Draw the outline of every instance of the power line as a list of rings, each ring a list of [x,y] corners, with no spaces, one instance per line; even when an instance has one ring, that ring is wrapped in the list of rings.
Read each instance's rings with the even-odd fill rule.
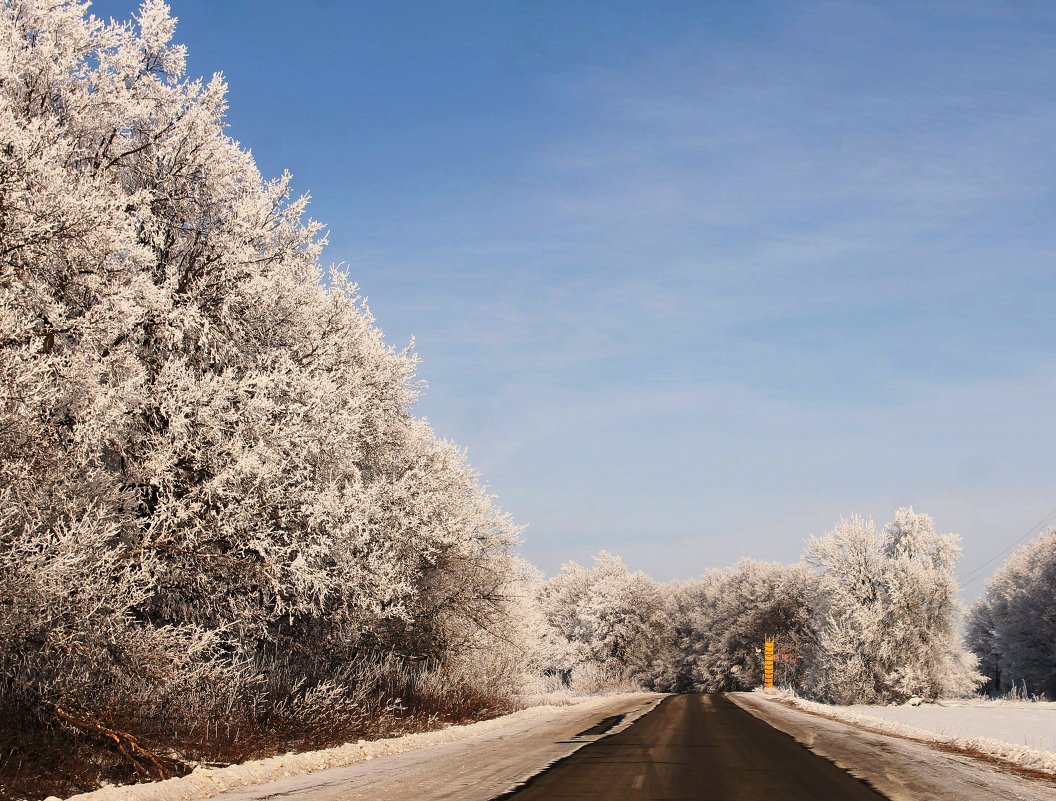
[[[1023,535],[1000,552],[982,564],[967,573],[961,583],[961,589],[972,583],[985,575],[986,570],[990,565],[1009,552],[1035,533],[1041,528],[1052,518],[1056,515],[1056,507]]]

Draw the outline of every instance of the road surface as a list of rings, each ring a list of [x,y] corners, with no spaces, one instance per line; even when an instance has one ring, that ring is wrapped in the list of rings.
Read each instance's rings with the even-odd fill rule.
[[[885,797],[827,760],[808,751],[795,740],[745,712],[720,695],[679,695],[670,697],[626,730],[589,744],[502,798],[511,801],[610,801],[677,801],[829,801],[876,801]]]

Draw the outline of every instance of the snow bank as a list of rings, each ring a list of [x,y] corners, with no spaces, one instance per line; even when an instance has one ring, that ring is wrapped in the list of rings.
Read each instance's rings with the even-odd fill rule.
[[[559,707],[574,706],[581,710],[612,703],[614,695],[573,698],[564,696],[557,700],[557,706],[549,704],[531,707],[497,718],[464,725],[455,725],[437,730],[372,741],[360,741],[322,750],[300,753],[292,753],[220,768],[199,767],[186,776],[150,783],[104,787],[98,790],[72,796],[68,801],[200,801],[230,790],[275,781],[283,778],[367,761],[382,757],[459,741],[489,733],[533,719],[555,714]],[[45,801],[59,801],[55,796]]]
[[[1056,753],[1056,703],[1049,702],[981,701],[943,701],[912,706],[885,706],[859,705],[847,707],[849,711],[955,738],[990,738],[1043,751]]]
[[[820,716],[846,723],[877,733],[893,735],[928,743],[938,743],[969,752],[977,752],[1025,768],[1056,776],[1056,703],[974,702],[949,702],[911,706],[858,706],[842,707],[810,702],[787,693],[766,693],[775,699]]]

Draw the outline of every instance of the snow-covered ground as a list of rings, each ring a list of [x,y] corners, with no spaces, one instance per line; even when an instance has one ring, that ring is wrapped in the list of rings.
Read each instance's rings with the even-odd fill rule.
[[[217,769],[198,768],[187,776],[148,784],[109,787],[71,797],[79,801],[199,801],[210,798],[238,801],[256,801],[279,798],[317,801],[367,799],[371,801],[427,801],[441,798],[480,801],[493,798],[596,737],[577,735],[608,716],[625,714],[625,726],[657,704],[663,695],[642,692],[561,700],[563,706],[538,705],[495,719],[396,738],[350,744],[313,752],[290,754]]]
[[[1056,752],[1056,703],[1044,702],[999,701],[943,701],[933,704],[921,704],[917,706],[887,706],[859,705],[844,707],[847,711],[904,725],[955,738],[990,738],[1033,749]]]

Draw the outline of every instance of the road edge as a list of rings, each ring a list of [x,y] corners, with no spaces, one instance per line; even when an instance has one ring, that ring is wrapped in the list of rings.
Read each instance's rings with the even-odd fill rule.
[[[645,701],[638,707],[625,714],[619,723],[602,733],[595,735],[581,734],[567,741],[576,745],[571,750],[551,760],[539,769],[518,780],[506,790],[493,797],[488,801],[506,801],[572,756],[585,746],[624,731],[643,717],[655,709],[672,694],[664,693]]]

